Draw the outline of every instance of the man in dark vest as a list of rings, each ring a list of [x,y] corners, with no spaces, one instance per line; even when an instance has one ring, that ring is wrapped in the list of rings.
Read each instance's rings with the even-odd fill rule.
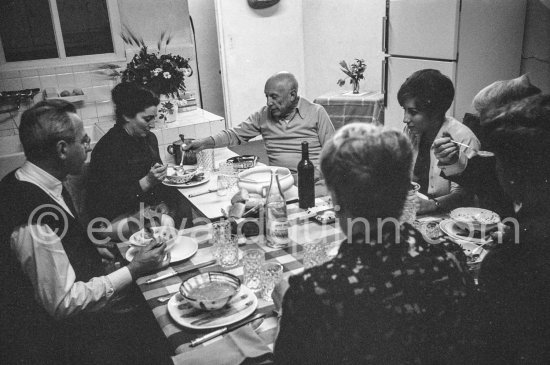
[[[99,254],[79,221],[71,200],[62,183],[68,174],[77,174],[85,163],[90,141],[72,104],[59,100],[39,102],[23,113],[19,128],[19,134],[27,160],[20,168],[7,175],[0,183],[0,271],[2,292],[0,306],[1,339],[0,356],[2,364],[95,363],[160,363],[170,360],[165,351],[164,338],[150,311],[144,305],[143,298],[138,295],[133,280],[145,273],[165,267],[169,261],[165,243],[155,248],[153,243],[142,249],[130,264],[108,274],[104,271]],[[125,314],[115,308],[133,308]]]

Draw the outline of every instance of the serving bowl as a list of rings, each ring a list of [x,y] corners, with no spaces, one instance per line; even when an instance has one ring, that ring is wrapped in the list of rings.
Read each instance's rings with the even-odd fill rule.
[[[254,167],[239,173],[238,176],[239,179],[238,186],[245,189],[250,193],[258,194],[265,197],[269,188],[271,181],[271,172],[275,170],[278,176],[280,185],[283,192],[289,189],[294,183],[294,179],[289,169],[284,167],[270,166],[257,166],[259,167]]]
[[[255,167],[258,159],[258,157],[254,155],[243,155],[241,156],[237,156],[226,159],[228,160],[226,161],[232,163],[234,168],[239,172]]]
[[[211,271],[194,276],[183,282],[179,289],[180,293],[187,301],[190,305],[198,309],[209,311],[217,310],[225,306],[235,295],[239,291],[241,283],[240,279],[234,275],[224,272]]]
[[[171,184],[183,184],[188,182],[195,177],[198,168],[194,165],[186,165],[182,166],[176,165],[169,165],[167,169],[167,174],[165,178],[165,181]]]
[[[452,210],[450,213],[451,218],[459,228],[471,231],[482,231],[487,232],[496,228],[501,220],[498,214],[489,210],[473,207],[463,207]]]
[[[162,240],[166,242],[178,236],[178,230],[173,227],[167,226],[156,226],[150,228],[153,232],[153,237],[158,240]],[[130,245],[140,247],[148,245],[154,239],[143,229],[139,230],[141,231],[136,232],[130,237],[129,241]]]

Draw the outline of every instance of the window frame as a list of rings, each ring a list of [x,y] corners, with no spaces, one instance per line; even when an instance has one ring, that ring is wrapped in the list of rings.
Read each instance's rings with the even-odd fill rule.
[[[6,71],[22,69],[40,68],[56,66],[59,67],[93,63],[126,61],[125,49],[124,44],[120,36],[121,26],[118,4],[118,0],[106,0],[110,27],[113,45],[113,53],[86,55],[68,57],[66,56],[59,15],[57,5],[57,0],[48,0],[50,7],[57,49],[59,57],[55,58],[8,62],[6,61],[1,37],[0,38],[0,71]]]

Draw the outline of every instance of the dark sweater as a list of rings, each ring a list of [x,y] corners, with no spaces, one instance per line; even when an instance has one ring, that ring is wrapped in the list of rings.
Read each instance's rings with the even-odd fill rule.
[[[76,326],[81,327],[86,321],[85,316],[55,322],[40,304],[35,301],[32,283],[21,268],[21,264],[10,249],[10,237],[15,227],[29,223],[36,224],[38,217],[43,216],[41,223],[49,226],[53,231],[66,232],[61,239],[62,245],[75,272],[77,281],[87,281],[96,276],[104,274],[99,254],[87,237],[82,227],[77,220],[68,214],[64,214],[67,219],[56,219],[63,210],[59,205],[37,186],[31,183],[17,180],[13,171],[0,182],[0,241],[2,248],[0,259],[2,290],[1,310],[2,334],[2,353],[3,361],[11,361],[18,357],[18,363],[45,363],[62,361],[58,358],[63,335]],[[39,210],[34,210],[41,206]]]
[[[145,176],[155,162],[162,163],[159,156],[157,137],[149,131],[144,138],[132,137],[122,127],[117,124],[110,129],[100,140],[92,151],[87,192],[87,206],[90,211],[90,218],[103,217],[111,220],[122,214],[135,212],[140,208],[140,202],[150,205],[158,203],[165,187],[160,183],[148,192],[143,192],[138,181]]]

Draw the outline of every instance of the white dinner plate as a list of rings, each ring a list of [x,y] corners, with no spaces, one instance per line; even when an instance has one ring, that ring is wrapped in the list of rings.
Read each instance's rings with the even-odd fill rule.
[[[170,262],[172,263],[180,261],[187,259],[191,257],[197,252],[198,248],[198,242],[193,238],[185,236],[178,236],[172,240],[174,241],[167,241],[167,251],[170,252],[171,257]],[[138,251],[140,247],[130,247],[125,256],[127,261],[131,262]]]
[[[200,181],[194,181],[192,180],[186,183],[176,184],[171,183],[164,180],[161,183],[167,186],[181,188],[187,188],[197,186],[204,184],[210,180],[210,174],[205,172],[204,179]]]
[[[151,228],[153,233],[156,238],[162,238],[166,241],[175,237],[178,235],[178,230],[173,227],[167,226],[156,226]],[[145,232],[144,228],[133,234],[129,239],[130,245],[135,246],[145,246],[149,244],[152,239],[144,237]]]
[[[241,285],[239,292],[235,297],[231,299],[229,306],[215,311],[207,311],[199,310],[193,307],[178,293],[171,297],[167,304],[168,311],[173,320],[180,325],[191,329],[202,330],[212,329],[229,325],[237,322],[253,314],[256,309],[259,301],[253,291],[244,285]]]
[[[454,239],[466,241],[478,244],[482,244],[491,241],[480,238],[470,237],[466,235],[461,235],[465,230],[460,229],[452,219],[446,219],[441,221],[439,225],[442,232]]]

